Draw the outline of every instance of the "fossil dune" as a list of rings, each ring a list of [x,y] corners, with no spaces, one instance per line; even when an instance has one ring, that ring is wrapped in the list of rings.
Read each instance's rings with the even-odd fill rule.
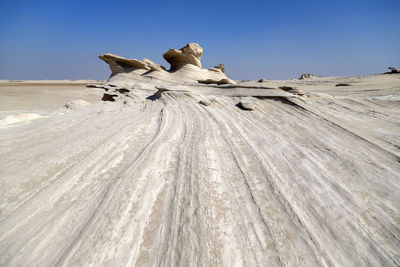
[[[7,96],[7,110],[1,110],[2,126],[0,133],[0,266],[399,266],[400,260],[400,74],[390,74],[350,77],[321,77],[306,75],[299,79],[283,81],[232,81],[226,74],[222,64],[210,69],[203,69],[201,63],[202,48],[197,44],[189,44],[182,48],[168,50],[163,56],[171,65],[169,69],[149,60],[126,59],[112,54],[104,54],[99,57],[110,66],[112,74],[105,83],[92,83],[92,87],[57,91],[65,102],[57,108],[50,106],[54,95],[51,90],[37,90],[36,98],[44,99],[38,106],[24,104],[36,100],[16,93],[25,86],[9,82],[0,83],[0,94],[5,95],[13,89],[14,94]],[[22,118],[29,118],[28,122],[10,123]],[[31,115],[9,116],[18,113]]]

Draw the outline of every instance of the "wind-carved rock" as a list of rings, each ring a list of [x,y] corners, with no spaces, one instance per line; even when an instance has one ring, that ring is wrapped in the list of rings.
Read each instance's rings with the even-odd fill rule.
[[[149,91],[154,90],[156,86],[163,85],[175,85],[191,83],[197,84],[201,83],[222,85],[225,84],[235,84],[235,82],[227,77],[225,73],[225,67],[223,63],[209,69],[202,69],[201,58],[204,51],[202,47],[196,43],[189,43],[180,49],[170,49],[162,55],[166,61],[171,65],[169,70],[157,63],[145,58],[143,60],[133,59],[129,59],[108,53],[100,55],[99,58],[106,62],[109,66],[112,72],[110,78],[100,87],[106,90],[104,100],[112,101],[119,97],[119,92],[113,92],[116,90],[109,90],[109,86],[123,88],[129,91],[134,90],[144,89]]]
[[[163,54],[163,57],[171,66],[170,70],[173,71],[178,69],[183,66],[187,64],[191,64],[196,66],[202,69],[201,61],[200,60],[202,55],[204,51],[203,48],[201,48],[199,44],[195,43],[189,43],[184,47],[180,49],[169,49],[167,52]]]
[[[317,76],[307,73],[305,73],[301,75],[299,79],[302,80],[307,79],[314,78]]]
[[[149,68],[154,71],[159,71],[161,72],[166,70],[166,68],[165,67],[150,60],[146,58],[144,58],[142,62],[146,63]]]
[[[394,68],[396,67],[389,67],[387,68],[391,71],[388,73],[392,74],[396,74],[400,73],[400,69]]]
[[[180,49],[170,49],[162,55],[166,61],[171,65],[169,70],[162,66],[146,58],[142,60],[125,58],[112,54],[104,54],[98,57],[109,65],[112,73],[108,80],[103,85],[92,84],[88,86],[100,88],[105,90],[102,100],[127,104],[127,103],[139,101],[156,100],[165,95],[185,95],[190,94],[203,96],[208,95],[221,95],[235,97],[248,97],[252,96],[256,98],[243,98],[239,107],[250,110],[255,109],[259,99],[270,98],[288,99],[301,97],[307,94],[298,90],[287,90],[268,87],[261,84],[249,84],[237,83],[226,76],[224,64],[220,64],[208,69],[203,69],[200,61],[204,51],[199,44],[193,43],[189,43]],[[261,78],[260,83],[268,81]],[[207,103],[200,103],[204,105]]]
[[[225,73],[225,68],[224,64],[220,64],[217,66],[213,66],[215,67],[208,69],[211,71],[217,71],[217,72],[219,71],[223,73]]]
[[[234,82],[232,80],[228,79],[224,78],[226,79],[219,79],[221,80],[216,79],[212,79],[198,80],[198,83],[207,84],[215,84],[219,85],[226,84],[234,84]]]
[[[108,63],[112,72],[112,74],[115,74],[126,71],[140,69],[151,71],[164,71],[165,67],[162,66],[151,61],[147,59],[146,58],[141,61],[142,60],[132,59],[128,59],[112,54],[108,53],[106,54],[101,55],[98,57],[107,63]]]

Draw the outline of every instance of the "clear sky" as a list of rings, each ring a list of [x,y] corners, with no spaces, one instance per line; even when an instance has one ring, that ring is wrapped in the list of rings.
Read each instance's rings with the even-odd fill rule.
[[[206,1],[120,1],[89,1],[79,0],[51,1],[31,0],[27,1],[11,0],[0,0],[0,79],[107,79],[110,72],[107,65],[97,58],[102,53],[111,53],[130,58],[147,58],[167,66],[161,55],[170,48],[179,48],[190,42],[198,42],[205,50],[202,60],[204,67],[210,67],[224,62],[228,76],[234,79],[279,79],[296,78],[302,73],[310,73],[318,75],[359,75],[385,72],[388,66],[400,67],[400,0],[343,0],[231,1],[220,0]]]

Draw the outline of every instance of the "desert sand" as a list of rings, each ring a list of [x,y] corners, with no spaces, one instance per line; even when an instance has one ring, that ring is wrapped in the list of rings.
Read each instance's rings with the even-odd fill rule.
[[[226,76],[224,64],[204,70],[201,63],[202,48],[196,44],[189,44],[182,49],[169,49],[163,56],[172,65],[169,69],[149,60],[126,59],[112,54],[99,56],[110,66],[112,74],[105,83],[92,81],[62,82],[0,82],[0,266],[399,266],[400,259],[400,74],[382,74],[348,77],[320,77],[304,74],[301,79],[274,81],[235,81]]]

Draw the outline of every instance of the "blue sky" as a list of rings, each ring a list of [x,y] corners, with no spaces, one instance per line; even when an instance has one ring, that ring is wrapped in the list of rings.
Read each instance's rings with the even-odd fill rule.
[[[205,50],[202,60],[204,67],[211,67],[220,63],[225,63],[228,76],[234,79],[279,79],[296,78],[302,73],[311,73],[319,75],[359,75],[385,72],[388,66],[400,67],[400,0],[368,0],[250,1],[219,0],[209,1],[65,1],[22,1],[16,0],[8,1],[0,0],[0,79],[108,79],[109,71],[107,65],[97,58],[100,54],[109,52],[130,58],[148,58],[168,67],[161,55],[170,48],[179,48],[190,42],[198,42]]]

